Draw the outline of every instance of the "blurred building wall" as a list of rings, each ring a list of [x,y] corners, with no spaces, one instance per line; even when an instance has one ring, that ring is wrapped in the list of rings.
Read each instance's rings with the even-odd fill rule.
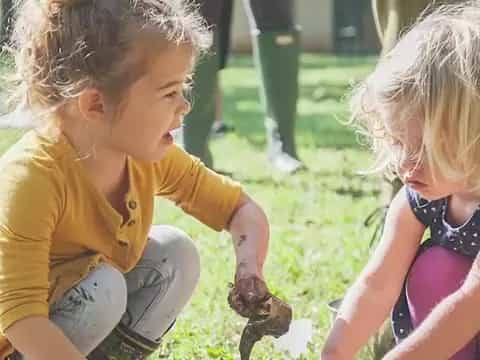
[[[297,22],[302,28],[302,44],[305,51],[333,52],[347,52],[351,48],[352,52],[375,51],[378,47],[370,5],[371,0],[294,0]],[[239,52],[249,52],[251,48],[250,37],[247,20],[243,7],[243,0],[234,0],[234,8],[232,32],[232,50]],[[348,39],[349,35],[362,37]]]
[[[334,7],[333,9],[334,0],[294,0],[297,22],[301,25],[302,31],[302,42],[305,49],[312,51],[333,51],[334,47]],[[233,50],[243,52],[250,51],[250,35],[248,29],[248,24],[243,7],[242,0],[234,0],[234,9],[232,33],[232,44]]]

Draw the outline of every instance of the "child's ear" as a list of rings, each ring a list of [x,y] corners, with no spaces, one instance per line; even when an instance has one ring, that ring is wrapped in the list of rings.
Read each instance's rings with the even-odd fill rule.
[[[79,96],[78,101],[78,106],[81,113],[84,118],[89,120],[100,121],[104,120],[106,113],[106,108],[105,99],[101,91],[95,88],[88,88],[83,91]]]

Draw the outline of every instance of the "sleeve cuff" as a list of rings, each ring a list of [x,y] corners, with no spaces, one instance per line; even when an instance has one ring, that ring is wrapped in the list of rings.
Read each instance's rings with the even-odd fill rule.
[[[0,315],[0,330],[3,335],[7,329],[16,322],[30,316],[40,316],[49,317],[49,309],[48,304],[39,302],[37,303],[27,303],[18,305],[11,309]]]

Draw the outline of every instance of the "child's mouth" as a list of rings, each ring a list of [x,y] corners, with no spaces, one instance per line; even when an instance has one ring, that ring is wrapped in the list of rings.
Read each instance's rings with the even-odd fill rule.
[[[172,132],[168,132],[162,136],[162,140],[163,138],[164,142],[166,142],[170,144],[174,142],[174,138],[172,134],[170,133]]]

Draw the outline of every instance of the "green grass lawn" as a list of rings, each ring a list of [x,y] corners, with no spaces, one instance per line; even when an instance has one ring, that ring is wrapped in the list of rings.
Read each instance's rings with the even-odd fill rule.
[[[293,305],[295,318],[307,318],[313,320],[314,338],[304,359],[318,359],[329,325],[328,301],[340,297],[365,263],[370,252],[369,245],[372,230],[363,226],[364,218],[378,205],[379,183],[378,178],[358,176],[357,171],[367,167],[371,160],[367,150],[359,146],[354,133],[340,123],[348,117],[346,98],[350,84],[362,78],[373,66],[375,58],[343,58],[305,54],[302,59],[301,88],[297,134],[299,153],[310,170],[288,178],[271,171],[266,157],[262,110],[258,98],[258,82],[250,57],[234,58],[222,75],[225,97],[225,118],[235,126],[237,132],[211,142],[216,168],[233,172],[235,178],[243,183],[246,189],[265,209],[271,221],[271,237],[270,250],[265,270],[266,279],[273,292]],[[227,303],[228,284],[233,278],[234,264],[233,249],[228,234],[215,232],[184,215],[163,200],[158,200],[154,222],[173,224],[187,231],[196,242],[201,253],[202,273],[199,286],[190,304],[179,319],[174,330],[165,337],[157,358],[180,359],[238,359],[237,345],[245,321],[231,311]],[[284,359],[284,355],[274,352],[271,340],[265,339],[254,348],[252,359]],[[0,148],[5,149],[20,132],[4,131],[0,135]]]

